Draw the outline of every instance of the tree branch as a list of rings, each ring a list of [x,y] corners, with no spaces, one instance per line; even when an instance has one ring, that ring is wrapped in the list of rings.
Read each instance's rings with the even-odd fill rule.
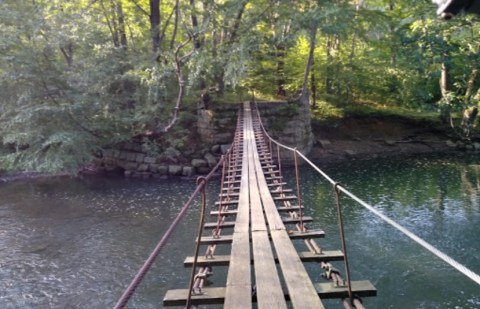
[[[195,50],[195,45],[192,50],[181,57],[179,57],[179,54],[182,49],[194,39],[194,35],[189,35],[189,38],[178,46],[175,51],[175,68],[176,66],[175,73],[176,73],[179,86],[179,90],[177,98],[175,107],[174,108],[173,115],[171,120],[167,126],[163,128],[162,132],[165,133],[167,132],[174,126],[178,119],[179,112],[183,99],[184,94],[185,84],[181,67],[182,62],[188,58],[193,54]]]
[[[151,16],[150,15],[146,10],[142,8],[136,0],[130,0],[130,2],[132,2],[141,12],[147,16]]]

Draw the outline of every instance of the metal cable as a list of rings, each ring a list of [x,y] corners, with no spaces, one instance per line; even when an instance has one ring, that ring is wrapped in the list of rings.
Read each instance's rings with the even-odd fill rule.
[[[189,291],[188,296],[186,302],[185,308],[189,309],[191,301],[192,293],[192,287],[194,286],[195,278],[195,273],[198,257],[200,246],[204,224],[205,219],[206,197],[206,190],[207,180],[203,177],[197,177],[197,185],[202,185],[201,196],[202,194],[201,211],[199,223],[197,240],[195,248],[195,253],[191,272],[191,276],[189,284]]]
[[[410,231],[386,216],[381,212],[347,190],[344,186],[338,185],[337,188],[358,203],[369,210],[378,217],[398,230],[432,253],[436,256],[444,261],[475,282],[480,285],[480,276],[465,266],[444,253]],[[301,157],[314,169],[333,185],[338,183],[334,180],[313,163],[303,154],[294,148],[289,147],[278,142],[269,135],[265,129],[261,120],[258,108],[257,109],[257,113],[260,120],[261,127],[265,134],[272,142],[285,149],[296,152]]]
[[[124,308],[135,292],[135,291],[144,278],[147,273],[151,268],[157,257],[168,241],[171,235],[178,225],[181,220],[182,219],[193,202],[198,193],[201,191],[205,184],[204,182],[196,186],[196,188],[170,225],[168,229],[144,263],[122,295],[115,305],[114,309],[120,309]],[[224,162],[222,157],[216,165],[205,178],[207,181],[210,180]],[[230,147],[226,154],[231,153],[233,147]]]

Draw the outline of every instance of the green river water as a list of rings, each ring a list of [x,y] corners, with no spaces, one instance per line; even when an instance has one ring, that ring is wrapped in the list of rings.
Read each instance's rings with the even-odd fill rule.
[[[195,181],[178,179],[143,181],[108,178],[89,179],[62,179],[19,182],[0,184],[0,308],[111,308],[163,234],[195,186]],[[324,169],[334,179],[393,219],[475,272],[480,273],[480,157],[475,155],[440,157],[417,157],[348,162],[341,165],[328,165]],[[378,297],[363,299],[367,308],[480,308],[480,287],[360,206],[343,197],[342,202],[352,280],[370,280],[378,289]],[[161,301],[166,290],[173,288],[186,288],[189,270],[182,267],[184,256],[192,255],[198,215],[198,201],[188,213],[127,308],[161,308]],[[309,227],[325,229],[326,237],[318,242],[325,250],[341,248],[332,187],[312,170],[304,166],[301,170],[302,197],[306,215],[314,216],[315,222]],[[225,270],[219,267],[210,279],[215,286],[225,285]],[[319,265],[307,264],[308,269],[315,281],[321,281]],[[219,181],[215,179],[209,186],[210,204],[218,193]],[[326,308],[342,308],[338,300],[325,301]],[[284,174],[293,189],[293,170],[285,170]],[[217,253],[228,252],[228,248],[218,248]]]

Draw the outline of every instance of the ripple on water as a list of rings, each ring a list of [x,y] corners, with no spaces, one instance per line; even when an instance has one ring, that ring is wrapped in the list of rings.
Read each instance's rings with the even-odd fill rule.
[[[111,308],[188,197],[182,195],[193,191],[195,183],[176,180],[133,182],[121,179],[84,182],[76,180],[49,181],[3,184],[0,188],[0,308]],[[452,159],[412,159],[357,162],[329,168],[327,172],[353,192],[370,202],[383,212],[474,270],[480,273],[480,209],[478,201],[480,194],[474,189],[480,187],[472,161],[466,159],[467,165]],[[361,207],[350,202],[343,196],[341,201],[344,212],[352,276],[356,280],[372,280],[379,292],[377,298],[365,299],[367,308],[480,308],[478,287]],[[197,226],[198,201],[190,210],[141,286],[129,307],[138,309],[157,308],[168,288],[185,288],[189,270],[183,268],[182,259],[193,252],[193,241]],[[318,242],[325,249],[340,249],[334,199],[331,186],[311,172],[302,169],[302,193],[306,214],[315,217],[314,226],[325,229],[327,237]],[[222,270],[215,270],[215,285],[225,284]],[[326,302],[334,308],[338,308],[338,301]],[[285,171],[286,178],[292,179],[293,171]],[[228,248],[218,248],[219,253],[228,252]],[[211,183],[214,194],[218,183]],[[319,270],[315,270],[315,278],[319,278]]]

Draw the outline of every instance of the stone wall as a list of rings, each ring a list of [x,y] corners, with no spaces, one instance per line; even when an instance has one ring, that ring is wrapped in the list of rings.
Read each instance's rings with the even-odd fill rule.
[[[191,130],[197,130],[201,140],[205,147],[201,150],[188,156],[171,147],[164,150],[157,156],[148,155],[141,145],[133,143],[127,143],[111,149],[104,149],[101,155],[94,162],[97,169],[108,171],[122,171],[126,177],[148,178],[153,177],[183,176],[188,177],[198,174],[206,174],[216,165],[222,153],[226,153],[232,141],[237,121],[237,115],[241,104],[211,104],[208,109],[198,109],[197,123],[192,124]],[[264,124],[269,134],[281,143],[296,148],[306,155],[311,150],[314,138],[311,129],[310,113],[306,105],[295,102],[259,102],[258,107]],[[293,158],[290,152],[282,151],[282,158],[288,161]]]
[[[311,128],[311,123],[310,114],[308,106],[295,102],[259,102],[258,106],[262,120],[267,131],[272,137],[281,143],[293,147],[297,147],[300,152],[307,154],[311,150],[314,139]],[[203,140],[213,145],[218,144],[220,145],[231,142],[236,125],[238,111],[241,106],[240,104],[220,105],[212,105],[207,109],[200,109],[198,113],[198,132]]]
[[[143,151],[141,145],[132,143],[128,143],[116,149],[106,149],[102,151],[101,157],[97,158],[94,163],[97,169],[104,170],[108,172],[119,171],[123,172],[126,177],[143,178],[143,179],[152,178],[165,178],[169,176],[179,176],[190,177],[199,174],[208,174],[217,163],[222,148],[213,147],[214,153],[210,152],[195,154],[193,159],[189,161],[185,161],[177,150],[169,147],[162,156],[158,157],[150,156]]]

